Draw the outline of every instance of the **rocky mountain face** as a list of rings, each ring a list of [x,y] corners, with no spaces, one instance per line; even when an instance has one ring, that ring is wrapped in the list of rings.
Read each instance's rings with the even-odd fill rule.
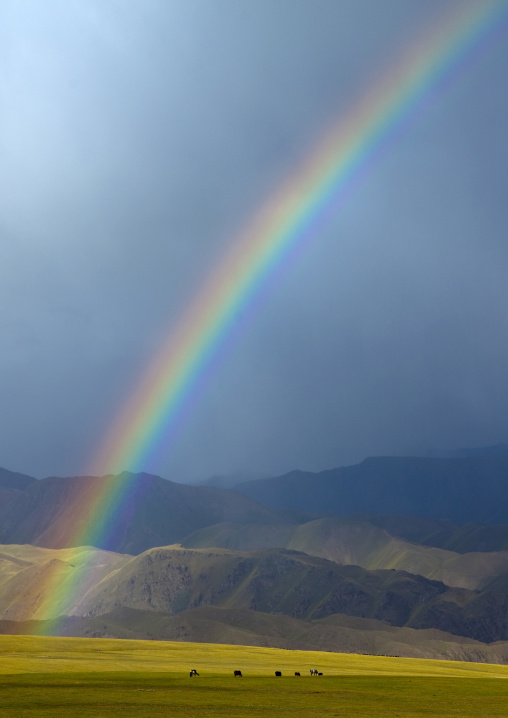
[[[208,549],[192,550],[179,547],[153,548],[137,556],[121,555],[94,549],[43,549],[31,547],[6,547],[0,559],[0,621],[48,620],[63,615],[91,619],[109,615],[124,609],[162,616],[174,616],[208,606],[246,614],[252,612],[267,616],[285,616],[306,623],[345,616],[378,621],[390,626],[417,629],[434,629],[486,643],[508,640],[508,572],[501,574],[479,591],[451,588],[442,583],[402,571],[388,570],[370,571],[355,565],[341,566],[335,562],[298,552],[276,549],[248,552]],[[61,598],[54,600],[56,575]],[[78,584],[80,591],[70,590]]]
[[[234,550],[249,551],[265,548],[286,548],[327,559],[343,565],[354,564],[370,570],[381,569],[395,569],[441,581],[450,586],[475,590],[483,587],[494,578],[508,569],[508,551],[475,551],[462,553],[431,547],[406,540],[377,525],[371,520],[352,517],[327,517],[296,525],[289,524],[266,526],[247,524],[222,523],[199,530],[181,541],[184,546],[192,548],[220,547]]]

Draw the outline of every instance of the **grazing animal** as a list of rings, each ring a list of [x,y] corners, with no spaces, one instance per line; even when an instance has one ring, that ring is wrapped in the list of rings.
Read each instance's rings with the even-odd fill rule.
[[[295,676],[300,676],[300,672],[295,672]]]
[[[275,671],[275,676],[277,677],[281,677],[282,675],[281,671]]]
[[[311,676],[317,676],[318,674],[318,673],[317,669],[315,669],[311,668],[310,671]]]
[[[242,674],[243,673],[239,670],[234,670],[234,677],[243,677]]]
[[[191,671],[190,669],[190,677],[197,676],[199,676],[199,674],[196,669],[192,669]]]
[[[316,675],[321,676],[324,674],[321,672],[320,672]]]

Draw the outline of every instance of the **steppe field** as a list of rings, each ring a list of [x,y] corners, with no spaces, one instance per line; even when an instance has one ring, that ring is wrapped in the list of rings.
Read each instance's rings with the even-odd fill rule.
[[[0,636],[0,716],[30,717],[101,718],[141,716],[181,718],[188,716],[227,716],[231,718],[250,716],[306,716],[405,717],[507,717],[508,711],[508,667],[499,665],[425,660],[194,643],[15,636]],[[323,673],[321,677],[310,677],[311,667]],[[199,677],[189,677],[190,669],[197,669]],[[242,678],[233,676],[234,669],[242,671]]]

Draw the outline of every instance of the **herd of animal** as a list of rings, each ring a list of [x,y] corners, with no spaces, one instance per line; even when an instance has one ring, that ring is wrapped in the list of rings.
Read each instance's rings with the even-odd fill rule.
[[[310,676],[321,676],[324,674],[316,669],[310,668]],[[190,677],[200,676],[196,669],[190,669]],[[234,677],[243,677],[241,670],[234,670]],[[275,677],[282,677],[282,671],[275,671]],[[297,676],[301,676],[300,672],[295,672],[294,675]]]

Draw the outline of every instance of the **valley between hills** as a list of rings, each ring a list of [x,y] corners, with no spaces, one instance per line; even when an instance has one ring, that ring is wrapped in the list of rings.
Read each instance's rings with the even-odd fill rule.
[[[318,474],[295,472],[282,477],[243,483],[227,490],[212,485],[189,486],[147,474],[37,479],[0,469],[0,634],[57,633],[64,636],[159,639],[504,663],[508,662],[508,518],[506,504],[508,456],[477,456],[440,459],[385,457],[368,459],[361,464]],[[76,524],[90,498],[104,482],[129,482],[130,499],[101,546],[73,546]]]

